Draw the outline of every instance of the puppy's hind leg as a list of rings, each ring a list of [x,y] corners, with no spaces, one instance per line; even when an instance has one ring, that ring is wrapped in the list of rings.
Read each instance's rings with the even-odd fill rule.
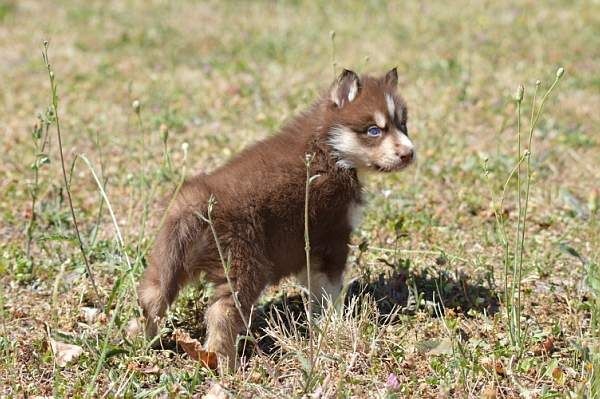
[[[169,297],[175,295],[168,295],[165,285],[173,285],[172,280],[174,279],[167,273],[165,273],[165,267],[163,264],[151,262],[149,267],[145,271],[141,282],[138,287],[138,300],[143,312],[145,319],[145,331],[148,339],[154,338],[158,331],[158,322],[163,317],[170,302]]]
[[[232,295],[227,295],[217,299],[207,310],[205,314],[207,329],[205,348],[210,352],[216,353],[219,359],[219,363],[224,366],[223,369],[234,370],[236,358],[236,341],[237,335],[244,329],[244,322],[236,306]]]
[[[205,345],[206,349],[217,354],[223,370],[233,371],[236,365],[237,353],[236,342],[237,336],[246,327],[244,322],[251,323],[249,319],[251,308],[266,285],[266,281],[261,278],[261,273],[256,271],[252,274],[244,273],[243,278],[232,278],[232,287],[225,281],[221,280],[215,288],[214,302],[208,309],[205,314],[207,329],[207,335]]]

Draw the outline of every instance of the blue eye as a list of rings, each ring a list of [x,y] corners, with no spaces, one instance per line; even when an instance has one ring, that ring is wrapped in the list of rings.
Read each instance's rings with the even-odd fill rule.
[[[381,136],[382,132],[382,130],[377,126],[370,126],[367,131],[367,135],[370,137],[377,137]]]

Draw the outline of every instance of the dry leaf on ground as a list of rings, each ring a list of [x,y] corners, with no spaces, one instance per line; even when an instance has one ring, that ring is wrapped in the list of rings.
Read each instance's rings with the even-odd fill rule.
[[[555,343],[554,337],[550,336],[549,336],[535,348],[533,352],[534,352],[535,355],[550,354],[555,351],[554,341]]]
[[[564,385],[566,378],[565,374],[561,368],[560,367],[556,367],[552,370],[551,374],[555,384],[559,385]]]
[[[189,334],[181,330],[175,330],[174,335],[173,333],[176,343],[193,359],[199,361],[209,368],[216,369],[218,365],[217,355],[212,352],[205,351],[199,341],[190,337]]]
[[[56,362],[60,367],[64,367],[66,365],[70,362],[77,359],[83,352],[82,347],[75,345],[61,342],[50,339],[51,348]]]

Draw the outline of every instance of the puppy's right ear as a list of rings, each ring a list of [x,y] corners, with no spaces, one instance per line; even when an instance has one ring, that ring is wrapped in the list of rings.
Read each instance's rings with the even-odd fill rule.
[[[330,96],[331,100],[338,108],[342,108],[346,104],[352,102],[356,97],[360,89],[360,83],[358,75],[354,72],[350,70],[344,69],[337,79],[332,85],[330,92]]]
[[[395,67],[388,71],[384,78],[385,84],[386,84],[391,87],[391,88],[396,89],[398,82],[398,78],[397,67]]]

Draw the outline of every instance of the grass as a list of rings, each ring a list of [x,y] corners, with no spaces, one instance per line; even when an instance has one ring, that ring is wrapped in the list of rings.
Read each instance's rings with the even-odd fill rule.
[[[599,321],[600,173],[595,166],[600,155],[598,73],[600,12],[589,1],[547,3],[422,3],[348,2],[343,6],[322,2],[237,3],[233,2],[73,2],[0,3],[1,97],[0,244],[0,392],[7,396],[191,396],[220,388],[236,396],[291,397],[320,393],[321,397],[595,397],[600,389]],[[139,318],[134,286],[161,218],[161,208],[185,176],[215,168],[251,142],[273,133],[284,121],[307,106],[343,66],[380,73],[398,65],[401,90],[410,108],[409,130],[418,146],[418,164],[402,174],[369,177],[366,184],[368,205],[362,225],[353,236],[344,307],[337,312],[327,309],[309,324],[298,286],[291,280],[267,291],[253,312],[250,338],[259,346],[245,345],[242,370],[233,376],[218,376],[189,358],[169,336],[178,327],[203,340],[203,316],[211,291],[203,282],[184,292],[168,315],[160,350],[150,350],[135,321]],[[540,78],[538,98],[549,89],[559,66],[567,71],[537,120],[532,94]],[[82,347],[81,355],[62,366],[50,347],[52,340]],[[44,40],[48,40],[53,83],[39,54]],[[517,120],[522,127],[537,125],[518,150]],[[512,92],[521,83],[525,89],[518,120]],[[497,219],[511,232],[508,256]],[[63,162],[58,145],[56,116],[60,116]],[[508,181],[517,153],[522,165]],[[73,214],[78,221],[80,241],[73,228]],[[498,201],[506,183],[503,205]],[[98,296],[89,275],[94,275]]]

